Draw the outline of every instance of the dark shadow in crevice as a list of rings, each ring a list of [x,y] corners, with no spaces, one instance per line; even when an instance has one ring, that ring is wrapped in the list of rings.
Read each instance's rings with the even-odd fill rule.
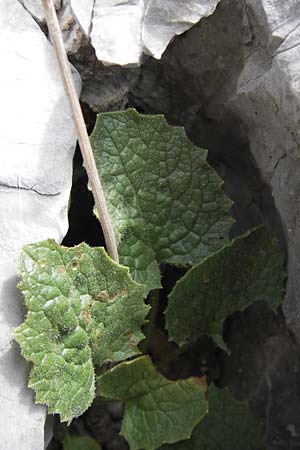
[[[258,302],[248,307],[245,311],[237,313],[227,319],[224,329],[224,337],[231,352],[227,354],[220,351],[218,357],[221,370],[219,381],[220,386],[228,386],[234,395],[241,400],[248,399],[252,411],[257,415],[265,419],[265,437],[268,450],[295,448],[299,448],[299,441],[296,432],[300,427],[300,393],[299,374],[300,368],[299,347],[292,333],[287,329],[284,316],[280,311],[275,313],[269,309],[265,303]]]
[[[94,201],[92,193],[88,188],[88,180],[86,172],[84,168],[81,153],[79,147],[77,146],[73,163],[73,180],[71,194],[69,213],[69,230],[63,241],[63,245],[70,247],[85,242],[91,246],[105,246],[103,234],[100,223],[93,212],[94,205]],[[89,134],[93,129],[97,115],[91,111],[87,105],[82,105],[86,124]]]

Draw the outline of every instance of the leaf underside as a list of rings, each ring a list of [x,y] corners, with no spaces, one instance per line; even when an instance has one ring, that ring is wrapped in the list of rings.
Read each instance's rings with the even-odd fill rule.
[[[170,445],[163,445],[160,450],[259,450],[263,450],[264,447],[262,439],[262,427],[260,423],[249,411],[247,402],[242,402],[237,400],[232,396],[227,388],[222,390],[211,384],[208,390],[208,398],[209,412],[199,424],[195,428],[190,439]]]
[[[207,413],[207,402],[205,397],[206,387],[205,381],[200,378],[192,378],[176,381],[169,381],[155,370],[149,357],[141,357],[132,361],[121,363],[97,379],[97,388],[101,396],[125,401],[125,408],[121,434],[127,439],[131,450],[147,449],[152,450],[167,442],[171,443],[181,439],[187,439],[195,426]]]
[[[284,268],[284,258],[278,242],[268,227],[259,227],[247,235],[237,238],[231,245],[224,248],[188,271],[186,275],[178,281],[170,295],[166,315],[166,325],[170,339],[180,345],[196,339],[202,335],[211,336],[220,347],[226,348],[222,336],[224,320],[233,313],[244,309],[254,302],[259,301],[265,301],[274,311],[282,303],[286,274]]]
[[[206,161],[206,151],[193,145],[188,139],[183,128],[168,125],[163,116],[146,116],[138,114],[134,109],[119,112],[105,113],[99,115],[91,139],[96,162],[101,178],[118,243],[118,247],[121,263],[128,266],[133,277],[136,281],[146,285],[148,290],[160,287],[159,263],[165,262],[182,265],[199,263],[202,259],[214,252],[228,242],[228,231],[233,221],[230,215],[231,202],[223,193],[223,183]]]
[[[33,364],[28,385],[36,391],[36,403],[47,403],[50,413],[60,413],[62,421],[69,421],[83,413],[93,401],[95,388],[94,364],[100,365],[107,361],[120,361],[138,353],[137,344],[143,337],[140,329],[149,308],[143,303],[144,287],[135,283],[129,275],[127,268],[118,265],[109,258],[103,248],[92,248],[85,244],[72,248],[68,248],[57,245],[54,241],[50,240],[26,246],[22,250],[20,268],[21,282],[19,287],[23,291],[28,312],[26,320],[14,332],[14,337],[20,345],[24,357]]]

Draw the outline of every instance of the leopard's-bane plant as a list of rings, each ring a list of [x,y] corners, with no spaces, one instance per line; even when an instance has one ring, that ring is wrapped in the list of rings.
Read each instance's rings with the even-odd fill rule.
[[[227,316],[246,307],[255,301],[264,300],[275,310],[282,300],[285,276],[282,254],[276,240],[269,229],[262,227],[231,242],[227,236],[232,220],[230,214],[231,202],[223,193],[221,180],[206,161],[206,151],[192,145],[181,128],[169,126],[162,116],[142,116],[133,110],[115,113],[105,113],[99,116],[92,139],[98,168],[117,240],[120,259],[128,268],[118,265],[109,258],[103,248],[91,248],[85,244],[68,249],[50,241],[25,246],[22,252],[20,271],[21,279],[20,288],[24,293],[28,314],[24,323],[15,330],[15,337],[21,346],[24,357],[33,364],[29,385],[36,391],[36,402],[48,404],[50,412],[57,412],[68,422],[84,412],[95,396],[95,367],[111,360],[119,364],[99,378],[97,395],[110,399],[122,399],[126,405],[122,432],[134,450],[143,447],[147,450],[188,438],[196,424],[206,415],[207,407],[203,383],[195,377],[173,382],[160,375],[147,356],[128,361],[139,353],[137,346],[143,337],[141,330],[149,308],[143,300],[150,290],[161,286],[159,263],[167,263],[186,267],[187,273],[175,286],[170,296],[166,317],[170,339],[180,345],[196,339],[203,334],[210,335],[221,347],[226,348],[222,335],[222,325]],[[215,401],[208,396],[209,407],[215,408]]]
[[[50,412],[59,412],[63,420],[70,420],[84,411],[94,396],[94,365],[109,360],[120,361],[138,353],[136,346],[141,337],[140,327],[148,310],[141,298],[151,289],[160,287],[159,263],[196,265],[228,244],[228,230],[232,221],[229,213],[230,203],[222,191],[222,182],[206,161],[206,152],[193,146],[187,139],[182,129],[169,127],[161,116],[142,117],[132,110],[121,113],[105,114],[99,118],[93,136],[95,154],[100,172],[98,177],[82,114],[74,87],[53,0],[42,0],[47,22],[72,112],[87,171],[104,233],[108,252],[118,262],[118,250],[122,262],[128,266],[135,280],[145,284],[145,288],[132,282],[126,269],[113,264],[102,249],[91,249],[84,245],[84,256],[74,253],[80,248],[66,250],[49,241],[25,247],[22,254],[21,273],[23,280],[21,284],[28,310],[28,318],[14,333],[24,355],[34,365],[31,375],[31,384],[37,392],[37,402],[48,403]],[[151,400],[153,384],[164,391],[169,386],[179,386],[181,382],[169,382],[155,372],[149,359],[143,357],[131,362],[123,362],[99,380],[103,395],[122,398],[133,407],[125,417],[126,435],[134,450],[144,441],[147,450],[154,449],[163,442],[172,442],[185,436],[178,429],[176,412],[172,411],[169,427],[159,427],[156,421],[143,421],[155,438],[145,440],[131,425],[143,420],[144,397]],[[240,417],[230,413],[230,429],[216,433],[218,424],[210,418],[226,416],[226,402],[231,403],[227,396],[209,394],[215,392],[210,387],[208,399],[213,410],[197,438],[182,445],[186,448],[204,447],[208,450],[241,448],[244,430],[249,430],[240,425]],[[186,414],[184,428],[190,432],[196,423],[193,411],[190,418]],[[171,402],[158,402],[161,412],[168,414],[173,403],[171,397]],[[127,376],[131,374],[135,384],[133,397],[123,392],[132,390]],[[176,400],[182,409],[189,406],[181,403],[186,397],[177,391]],[[124,377],[124,389],[113,382],[121,372]],[[107,207],[100,180],[104,179],[104,190],[109,203]],[[249,448],[261,450],[252,439]],[[204,303],[201,313],[211,315],[211,308],[208,313],[204,310],[208,305]],[[200,410],[205,403],[201,397],[198,402]],[[189,379],[182,382],[189,385]],[[138,368],[133,374],[132,367]],[[155,436],[156,426],[159,437]],[[218,320],[225,318],[219,315]]]
[[[198,264],[202,259],[228,244],[228,232],[233,221],[230,210],[232,204],[223,191],[223,182],[206,160],[207,151],[193,145],[187,137],[183,128],[169,126],[162,115],[141,115],[132,108],[125,111],[99,114],[91,137],[96,163],[102,182],[109,211],[112,218],[121,263],[128,266],[135,281],[145,284],[148,290],[161,287],[160,280],[159,263],[166,263],[185,265]]]

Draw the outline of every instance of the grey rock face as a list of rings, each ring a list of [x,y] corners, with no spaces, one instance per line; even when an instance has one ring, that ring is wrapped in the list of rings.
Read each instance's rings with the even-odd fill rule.
[[[97,112],[123,109],[127,103],[130,86],[135,82],[139,72],[139,68],[128,68],[120,66],[105,66],[98,60],[93,47],[83,31],[73,17],[69,2],[64,1],[59,15],[60,25],[62,30],[65,45],[69,59],[78,70],[83,82],[83,88],[81,94],[81,101]],[[76,1],[71,3],[75,7]]]
[[[41,23],[45,21],[45,17],[42,5],[41,0],[18,0],[25,8],[35,19],[36,20]],[[54,0],[54,2],[56,9],[60,9],[61,0]]]
[[[0,90],[1,103],[0,114],[1,131],[0,138],[0,245],[1,252],[0,267],[0,408],[1,425],[0,430],[0,448],[4,450],[42,450],[44,446],[44,425],[46,410],[44,406],[34,404],[32,391],[27,388],[29,366],[20,355],[20,350],[11,337],[11,330],[23,321],[24,313],[21,296],[17,290],[17,267],[19,251],[24,244],[50,238],[61,241],[67,230],[68,223],[67,218],[69,194],[71,186],[72,170],[72,159],[76,140],[70,115],[52,48],[37,24],[17,0],[3,0],[0,4],[0,53],[1,57]],[[80,82],[77,74],[77,84],[79,89]]]
[[[299,276],[300,260],[299,236],[300,230],[299,220],[300,216],[299,203],[300,187],[299,183],[300,159],[300,85],[299,81],[300,33],[299,23],[300,3],[296,0],[291,0],[283,3],[274,1],[262,1],[260,14],[256,12],[257,8],[255,1],[248,2],[247,17],[250,29],[252,29],[252,43],[245,53],[245,65],[239,77],[236,95],[230,100],[229,107],[239,115],[248,128],[251,150],[264,180],[271,187],[277,209],[280,215],[289,256],[288,261],[289,276],[284,311],[288,323],[300,342],[300,280]]]
[[[158,0],[129,0],[121,2],[117,0],[69,0],[72,10],[80,25],[90,39],[95,49],[98,60],[106,64],[133,65],[139,65],[143,53],[151,55],[156,58],[160,58],[171,39],[176,35],[181,34],[201,19],[212,14],[220,0],[166,0],[162,2]]]
[[[69,0],[69,5],[71,9],[71,13],[75,16],[77,21],[86,35],[89,36],[91,29],[92,23],[93,7],[94,9],[95,0]]]
[[[129,91],[138,76],[139,71],[138,67],[131,67],[140,64],[143,53],[151,54],[159,58],[174,35],[182,33],[202,18],[212,14],[220,0],[201,0],[184,2],[171,0],[162,3],[155,0],[147,2],[142,1],[126,2],[99,2],[92,0],[71,0],[62,2],[62,6],[59,16],[60,23],[63,33],[65,45],[70,59],[79,71],[83,81],[83,88],[81,96],[82,102],[86,103],[96,112],[121,109],[127,104]]]

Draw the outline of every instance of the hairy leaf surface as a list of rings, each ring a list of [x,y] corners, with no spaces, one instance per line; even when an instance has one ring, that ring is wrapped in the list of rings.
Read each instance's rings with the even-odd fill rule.
[[[72,248],[68,248],[57,245],[54,241],[49,240],[40,243],[24,246],[21,256],[20,272],[21,278],[20,289],[23,291],[28,312],[26,320],[14,331],[14,336],[21,347],[23,356],[34,365],[30,375],[29,386],[35,390],[37,403],[47,403],[50,413],[60,413],[62,421],[68,421],[82,414],[91,403],[94,397],[94,372],[93,363],[99,365],[107,361],[119,361],[138,353],[137,344],[143,337],[140,329],[148,310],[143,301],[144,287],[135,283],[129,275],[127,268],[118,265],[110,259],[103,248],[92,248],[85,244]]]
[[[148,357],[141,357],[132,361],[121,363],[98,379],[97,387],[101,396],[125,401],[125,409],[121,433],[127,440],[131,450],[147,449],[152,450],[167,442],[171,443],[181,439],[187,439],[195,426],[207,412],[207,402],[205,398],[206,384],[202,379],[197,378],[175,381],[169,381],[157,371]]]
[[[239,237],[230,245],[204,260],[203,262],[189,270],[185,276],[179,280],[170,295],[166,316],[166,324],[170,339],[181,345],[202,335],[210,335],[218,345],[225,348],[222,336],[224,319],[235,312],[243,310],[252,303],[258,301],[265,301],[272,309],[276,310],[282,301],[286,274],[284,270],[284,259],[277,240],[267,227],[259,227],[246,236]]]
[[[231,203],[222,190],[222,181],[206,161],[206,151],[196,147],[188,140],[183,128],[168,125],[163,116],[144,116],[131,109],[121,112],[99,114],[91,139],[94,150],[97,167],[102,180],[117,239],[121,263],[129,267],[135,280],[144,284],[150,289],[161,287],[158,263],[165,262],[176,264],[196,264],[228,242],[228,230],[232,222],[229,212]]]
[[[260,423],[249,411],[247,402],[242,402],[235,399],[230,393],[228,389],[221,390],[211,384],[208,390],[208,399],[209,411],[207,415],[195,428],[190,439],[170,445],[163,445],[160,450],[263,450],[264,446],[262,442],[262,428]]]

